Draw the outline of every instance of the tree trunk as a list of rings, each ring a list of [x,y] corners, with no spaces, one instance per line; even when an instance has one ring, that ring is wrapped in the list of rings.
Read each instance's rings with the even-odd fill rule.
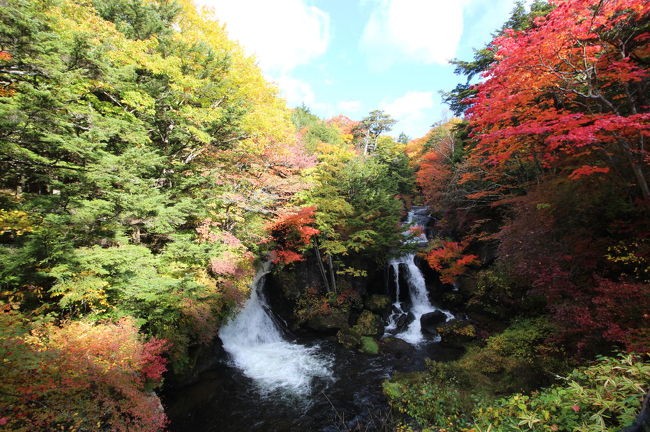
[[[137,225],[136,224],[133,228],[132,241],[133,239],[134,244],[140,244],[141,242],[141,230],[139,226]]]
[[[335,273],[334,273],[332,261],[331,254],[328,254],[328,260],[330,273],[332,286],[335,293],[338,293],[337,285],[336,284]]]
[[[319,269],[320,269],[321,275],[327,292],[331,292],[331,290],[327,277],[326,273],[320,253],[317,239],[314,236],[314,248]]]
[[[644,200],[650,200],[650,189],[642,167],[639,164],[632,162],[632,169],[635,175],[638,184],[641,190],[642,194]]]

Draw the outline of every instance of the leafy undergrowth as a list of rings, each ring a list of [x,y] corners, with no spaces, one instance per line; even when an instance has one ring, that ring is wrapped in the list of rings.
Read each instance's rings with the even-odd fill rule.
[[[640,409],[643,398],[650,384],[650,362],[647,355],[622,354],[615,357],[600,357],[596,363],[590,366],[576,369],[563,377],[558,377],[556,384],[527,394],[516,393],[506,397],[496,398],[488,392],[471,391],[464,379],[458,377],[458,365],[449,366],[437,363],[431,364],[428,372],[397,379],[384,384],[384,391],[392,407],[409,419],[396,427],[399,432],[481,432],[485,431],[500,432],[531,431],[547,432],[564,431],[596,432],[615,431],[632,424]]]

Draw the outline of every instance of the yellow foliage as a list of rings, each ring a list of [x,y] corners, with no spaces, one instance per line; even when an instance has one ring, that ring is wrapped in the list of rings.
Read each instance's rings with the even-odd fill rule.
[[[12,210],[6,210],[0,209],[0,234],[12,234],[18,236],[25,234],[25,233],[34,231],[35,227],[34,222],[26,211]]]

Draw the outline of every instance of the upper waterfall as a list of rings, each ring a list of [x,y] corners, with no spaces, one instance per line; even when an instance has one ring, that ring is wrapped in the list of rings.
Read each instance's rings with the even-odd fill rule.
[[[412,344],[417,344],[425,340],[421,328],[420,318],[425,314],[439,310],[445,314],[448,320],[454,318],[453,314],[432,305],[429,299],[425,279],[423,274],[416,264],[415,259],[415,254],[411,253],[391,260],[389,264],[394,272],[394,279],[396,286],[396,296],[393,314],[390,316],[386,331],[396,330],[396,320],[399,316],[408,312],[404,310],[399,298],[399,279],[400,265],[405,265],[407,270],[406,279],[408,286],[411,305],[410,312],[414,315],[414,319],[403,332],[394,335]],[[426,226],[430,218],[426,207],[413,207],[409,212],[405,225],[410,225],[414,223],[422,228],[422,233],[414,240],[421,244],[426,244],[428,240],[426,233]]]

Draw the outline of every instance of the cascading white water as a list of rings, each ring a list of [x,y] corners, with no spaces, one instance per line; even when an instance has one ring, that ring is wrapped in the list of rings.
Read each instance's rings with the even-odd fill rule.
[[[406,265],[407,271],[407,280],[411,305],[410,311],[415,317],[414,321],[410,323],[406,330],[394,335],[412,344],[417,344],[423,341],[424,337],[421,330],[420,318],[425,314],[439,310],[445,314],[447,321],[455,317],[451,313],[433,306],[429,300],[424,276],[415,263],[415,254],[407,254],[395,259],[391,260],[389,264],[393,268],[396,287],[396,302],[392,305],[396,308],[389,318],[389,322],[385,329],[386,332],[390,332],[396,329],[399,316],[405,313],[399,299],[400,294],[399,289],[399,272],[400,264]],[[416,221],[422,227],[429,217],[423,211],[427,208],[414,208],[409,211],[405,224],[409,225]],[[426,235],[423,233],[411,241],[422,245],[428,242]]]
[[[402,307],[400,300],[399,270],[399,262],[396,260],[391,260],[389,264],[393,270],[395,286],[396,288],[395,302],[392,304],[393,308],[392,312],[388,318],[388,323],[386,326],[384,331],[386,335],[390,334],[397,329],[398,324],[398,320],[401,316],[406,314]]]
[[[236,366],[247,376],[255,381],[263,391],[270,391],[284,389],[296,394],[306,394],[310,392],[312,379],[316,377],[328,378],[332,376],[330,359],[319,353],[318,347],[307,347],[286,341],[278,328],[267,312],[268,306],[260,290],[264,277],[268,272],[271,265],[267,263],[258,273],[255,279],[250,297],[241,311],[219,331],[224,348],[231,356]]]

